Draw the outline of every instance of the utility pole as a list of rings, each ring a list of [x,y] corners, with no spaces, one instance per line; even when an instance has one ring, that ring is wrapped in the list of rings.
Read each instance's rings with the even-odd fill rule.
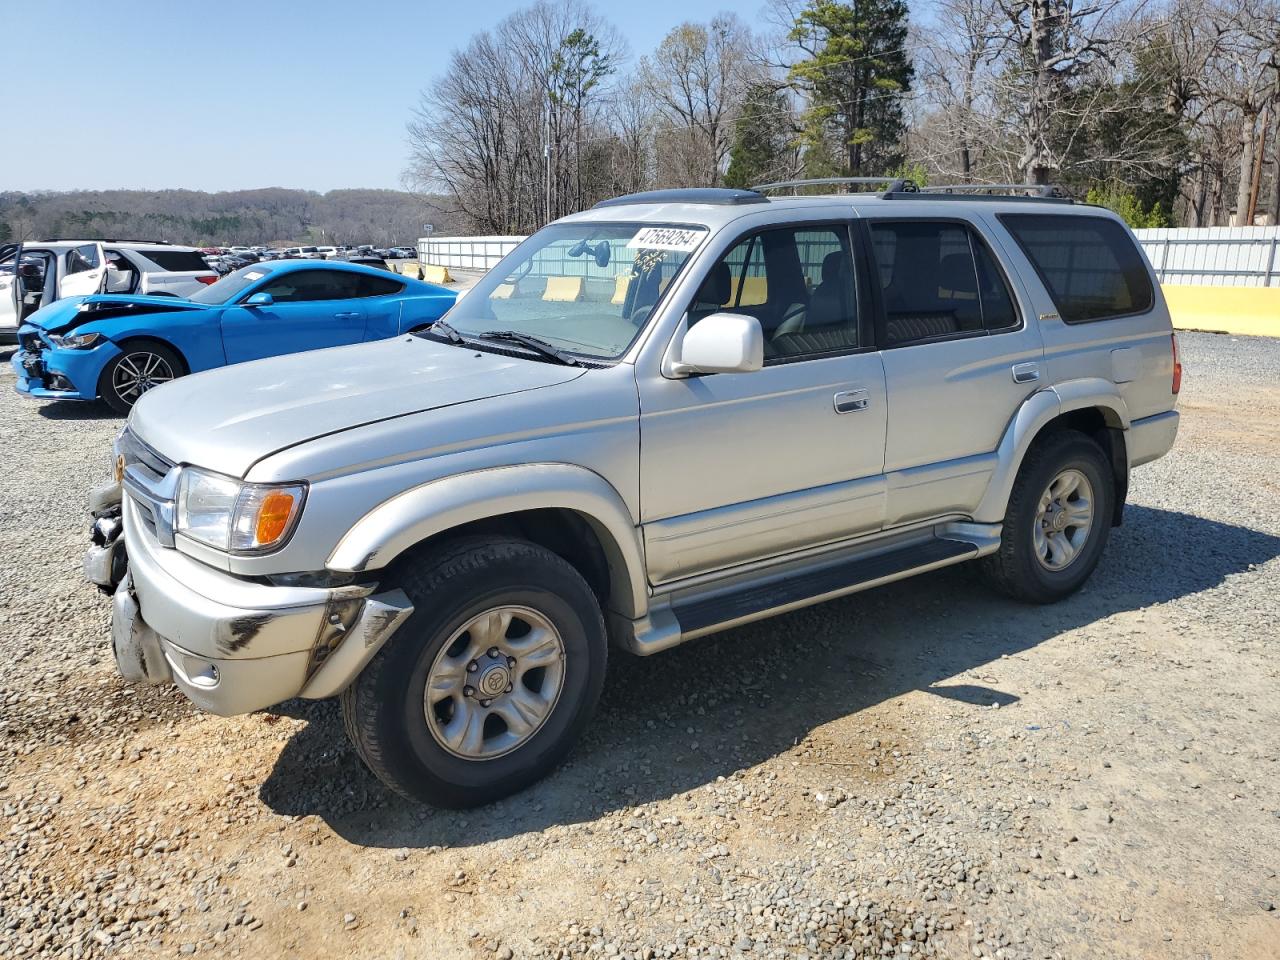
[[[551,105],[548,101],[545,128],[544,151],[545,185],[545,212],[544,225],[552,221],[552,194],[551,155]]]

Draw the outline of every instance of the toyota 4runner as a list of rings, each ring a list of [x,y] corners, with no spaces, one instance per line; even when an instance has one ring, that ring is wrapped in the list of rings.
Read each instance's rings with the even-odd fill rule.
[[[1066,598],[1088,578],[1122,513],[1131,469],[1166,454],[1176,435],[1180,363],[1161,289],[1133,236],[1111,212],[1033,189],[975,195],[893,182],[877,193],[794,197],[740,190],[667,190],[618,198],[551,224],[523,242],[428,331],[391,340],[257,361],[177,380],[143,396],[114,446],[114,480],[95,490],[86,576],[113,594],[112,640],[119,671],[130,680],[174,684],[202,709],[225,715],[259,710],[293,697],[338,697],[358,754],[386,784],[408,797],[455,807],[487,802],[529,785],[564,757],[589,720],[602,688],[609,645],[644,656],[715,631],[963,561],[977,560],[995,588],[1029,603]]]

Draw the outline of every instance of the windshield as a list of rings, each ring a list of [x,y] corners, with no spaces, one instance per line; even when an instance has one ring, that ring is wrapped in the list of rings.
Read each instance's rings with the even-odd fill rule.
[[[463,335],[476,336],[495,331],[511,331],[540,339],[566,351],[601,360],[615,360],[625,352],[643,328],[666,288],[709,232],[706,227],[640,224],[565,223],[548,226],[528,239],[483,278],[447,315],[447,324]]]
[[[230,273],[192,295],[188,299],[195,302],[213,305],[221,305],[229,302],[246,289],[267,275],[268,271],[255,264],[243,267]]]

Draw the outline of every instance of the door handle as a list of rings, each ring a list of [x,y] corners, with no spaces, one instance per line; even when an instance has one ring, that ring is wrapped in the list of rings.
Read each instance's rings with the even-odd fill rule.
[[[349,319],[356,318],[361,315],[357,312],[340,312],[334,314],[334,317],[340,319]]]
[[[1040,376],[1039,364],[1032,362],[1027,362],[1013,365],[1012,370],[1012,378],[1015,383],[1023,384],[1037,381]]]
[[[867,389],[862,388],[836,393],[833,398],[834,409],[837,414],[843,414],[865,410],[869,405],[869,394]]]

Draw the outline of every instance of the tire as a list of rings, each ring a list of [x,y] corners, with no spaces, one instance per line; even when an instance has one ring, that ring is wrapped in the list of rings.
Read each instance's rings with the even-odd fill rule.
[[[414,612],[340,697],[346,731],[362,760],[383,783],[404,797],[442,807],[464,808],[488,803],[523,789],[546,775],[564,759],[588,723],[602,691],[607,661],[606,630],[599,603],[583,577],[561,557],[521,539],[468,538],[432,550],[402,567],[399,584],[414,604]],[[490,643],[503,645],[498,657],[477,653],[477,646],[494,650]],[[506,716],[531,728],[522,733],[507,723]],[[560,644],[558,652],[546,649],[553,634]],[[433,677],[431,700],[427,699],[427,677]],[[473,720],[482,715],[478,742]]]
[[[1015,480],[1008,505],[999,550],[982,561],[982,570],[989,583],[1001,592],[1024,602],[1045,604],[1060,600],[1079,590],[1096,566],[1109,536],[1115,495],[1115,481],[1110,462],[1100,446],[1088,436],[1075,431],[1063,431],[1037,441],[1028,453]],[[1088,523],[1082,522],[1084,515],[1083,501],[1089,502]]]
[[[185,366],[177,353],[165,345],[150,341],[134,341],[123,344],[121,353],[108,362],[99,379],[98,394],[115,412],[127,416],[137,399],[149,389],[182,376],[185,372]]]

